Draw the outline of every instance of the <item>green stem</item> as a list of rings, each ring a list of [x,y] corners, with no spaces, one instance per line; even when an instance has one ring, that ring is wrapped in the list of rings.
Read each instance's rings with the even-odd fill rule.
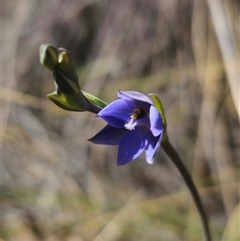
[[[189,189],[200,216],[202,223],[204,234],[204,241],[211,241],[211,237],[209,228],[208,223],[207,217],[204,210],[201,200],[196,187],[193,181],[191,176],[181,160],[177,152],[173,146],[171,144],[168,139],[167,137],[162,143],[162,147],[165,152],[173,162],[181,174],[185,182]]]

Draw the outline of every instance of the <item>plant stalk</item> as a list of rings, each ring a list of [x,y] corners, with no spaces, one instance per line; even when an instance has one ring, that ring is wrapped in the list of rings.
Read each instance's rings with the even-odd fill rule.
[[[204,241],[211,241],[210,228],[209,230],[208,220],[201,201],[199,194],[196,187],[190,174],[184,165],[175,149],[171,144],[168,139],[167,137],[162,143],[162,147],[165,152],[168,156],[173,162],[181,174],[185,182],[188,187],[193,199],[199,213],[202,223],[204,235]]]

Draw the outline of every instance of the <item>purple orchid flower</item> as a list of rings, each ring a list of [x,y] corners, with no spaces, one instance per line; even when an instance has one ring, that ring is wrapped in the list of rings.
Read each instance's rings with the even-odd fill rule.
[[[101,118],[108,123],[105,127],[89,140],[90,141],[96,144],[115,145],[119,146],[118,152],[117,165],[123,165],[135,159],[145,150],[146,161],[150,164],[154,162],[154,157],[160,145],[163,133],[163,126],[161,116],[159,112],[148,97],[141,93],[134,91],[118,91],[118,95],[119,99],[113,102],[100,111],[97,116]]]

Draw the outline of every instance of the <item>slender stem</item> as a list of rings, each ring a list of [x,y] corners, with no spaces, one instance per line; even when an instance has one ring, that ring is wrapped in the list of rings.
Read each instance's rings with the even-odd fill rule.
[[[168,139],[167,137],[162,143],[162,148],[173,162],[181,174],[185,182],[189,189],[200,216],[201,218],[204,234],[204,241],[211,241],[211,237],[206,214],[203,207],[201,200],[196,187],[189,172],[188,171],[181,160],[177,152],[171,144]]]

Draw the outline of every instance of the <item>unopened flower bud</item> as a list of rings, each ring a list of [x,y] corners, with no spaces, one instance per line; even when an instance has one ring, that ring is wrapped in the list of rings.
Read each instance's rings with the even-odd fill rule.
[[[40,62],[43,66],[51,71],[53,71],[58,65],[58,50],[53,46],[48,44],[44,44],[40,46],[39,53]]]
[[[73,111],[87,111],[92,112],[97,114],[101,109],[107,105],[104,101],[88,93],[82,91],[79,84],[78,77],[75,64],[69,53],[66,49],[62,48],[57,49],[53,46],[49,45],[40,45],[40,61],[43,66],[52,71],[56,86],[56,91],[48,95],[48,98],[57,105],[62,108],[66,110]]]
[[[59,52],[58,63],[59,63],[58,67],[54,69],[54,78],[57,85],[60,89],[62,93],[68,95],[72,95],[77,94],[81,92],[80,86],[78,80],[78,76],[76,70],[75,64],[68,52],[68,51],[62,48],[59,48]]]

